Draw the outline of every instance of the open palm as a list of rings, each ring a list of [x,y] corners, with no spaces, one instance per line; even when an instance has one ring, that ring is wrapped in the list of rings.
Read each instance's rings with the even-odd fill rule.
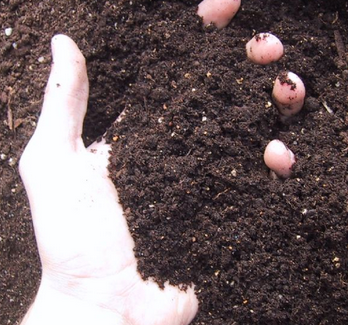
[[[163,291],[153,281],[143,281],[137,272],[137,264],[133,251],[134,243],[129,232],[122,208],[118,202],[117,191],[108,176],[107,168],[109,152],[109,146],[102,141],[85,148],[81,138],[83,121],[86,111],[88,96],[88,81],[85,60],[75,43],[68,36],[58,35],[52,39],[53,66],[47,87],[42,111],[37,128],[22,156],[20,164],[20,171],[29,197],[38,247],[42,264],[42,277],[41,286],[47,290],[59,293],[115,313],[121,324],[144,325],[167,324],[165,325],[188,324],[196,314],[198,304],[192,287],[185,292],[167,284]],[[29,315],[25,324],[31,324]]]

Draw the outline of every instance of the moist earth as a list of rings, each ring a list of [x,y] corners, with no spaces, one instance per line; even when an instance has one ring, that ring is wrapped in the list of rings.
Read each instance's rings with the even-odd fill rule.
[[[90,82],[90,98],[84,128],[84,139],[86,146],[105,133],[113,148],[109,168],[111,177],[117,188],[133,238],[139,271],[144,279],[154,277],[161,287],[168,280],[174,285],[194,283],[201,309],[192,324],[348,324],[348,226],[347,221],[348,83],[347,45],[348,39],[348,1],[315,1],[295,0],[288,4],[275,0],[244,0],[238,13],[226,29],[218,30],[213,26],[203,27],[195,12],[199,1],[39,1],[10,0],[0,2],[0,118],[0,264],[0,324],[14,324],[23,316],[35,295],[40,280],[40,267],[26,195],[18,174],[18,160],[35,127],[40,111],[45,84],[50,70],[50,38],[56,33],[65,33],[74,39],[86,57]],[[273,81],[282,71],[291,71],[302,77],[307,93],[304,108],[298,115],[283,122],[271,99]],[[271,32],[281,39],[285,48],[285,55],[279,61],[266,66],[254,65],[246,59],[245,43],[258,32]],[[285,180],[272,178],[263,161],[263,152],[268,142],[274,139],[281,139],[296,155],[292,176]],[[126,113],[120,122],[113,123],[121,112]],[[10,26],[13,32],[8,37],[4,30]]]

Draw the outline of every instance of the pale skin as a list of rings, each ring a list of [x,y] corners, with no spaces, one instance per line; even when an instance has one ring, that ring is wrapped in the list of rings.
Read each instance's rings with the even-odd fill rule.
[[[198,310],[198,302],[192,286],[184,292],[168,284],[163,291],[152,281],[143,281],[137,271],[137,263],[133,251],[134,243],[126,223],[116,190],[108,175],[107,167],[110,147],[104,141],[92,144],[89,148],[85,147],[81,138],[83,121],[86,112],[89,89],[85,60],[77,46],[68,36],[58,35],[52,39],[53,64],[46,90],[41,115],[36,129],[22,156],[20,163],[20,172],[28,195],[42,267],[42,277],[38,293],[21,324],[26,325],[96,324],[105,325],[185,325],[190,323]]]

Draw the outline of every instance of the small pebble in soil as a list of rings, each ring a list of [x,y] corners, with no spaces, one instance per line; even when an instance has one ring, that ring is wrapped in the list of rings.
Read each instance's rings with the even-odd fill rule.
[[[274,102],[278,109],[281,115],[288,117],[292,116],[298,113],[302,108],[304,104],[305,95],[306,93],[304,84],[300,78],[295,73],[289,72],[283,72],[278,75],[275,81],[272,93],[272,97]]]
[[[348,80],[348,70],[344,70],[342,73],[343,78],[346,80]]]
[[[246,50],[248,59],[254,63],[262,65],[266,65],[279,60],[283,56],[284,52],[284,48],[282,43],[277,37],[272,34],[268,33],[259,33],[254,36],[246,45]]]
[[[8,164],[12,167],[16,165],[16,159],[12,158],[9,158],[8,160]]]
[[[292,167],[295,162],[295,156],[291,150],[280,140],[272,140],[266,147],[264,154],[264,161],[268,168],[269,168],[279,177],[283,178],[287,178],[291,176],[292,171]]]
[[[227,26],[238,11],[241,4],[241,0],[204,0],[199,4],[197,13],[203,20],[203,25],[206,26],[212,23],[219,29],[221,29]]]
[[[5,35],[8,37],[12,35],[13,30],[10,26],[8,29],[7,27],[4,31]]]

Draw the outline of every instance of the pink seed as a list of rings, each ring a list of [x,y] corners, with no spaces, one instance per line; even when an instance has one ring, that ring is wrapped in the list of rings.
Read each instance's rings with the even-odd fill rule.
[[[264,65],[274,62],[280,59],[284,55],[284,50],[282,42],[275,36],[269,33],[259,33],[252,38],[246,45],[246,50],[248,59],[257,64]]]
[[[214,23],[219,30],[227,26],[232,19],[238,11],[241,4],[241,0],[204,0],[199,4],[197,13],[203,20],[203,25],[205,26]]]
[[[302,108],[304,104],[305,92],[306,94],[305,87],[301,79],[295,74],[291,72],[282,72],[276,79],[274,85],[272,94],[273,100],[281,114],[287,117],[292,116],[298,113]]]
[[[289,149],[286,146],[282,141],[278,140],[272,140],[266,147],[264,154],[264,161],[268,168],[275,172],[277,176],[284,178],[290,177],[292,171],[292,167],[296,161],[293,152]]]

